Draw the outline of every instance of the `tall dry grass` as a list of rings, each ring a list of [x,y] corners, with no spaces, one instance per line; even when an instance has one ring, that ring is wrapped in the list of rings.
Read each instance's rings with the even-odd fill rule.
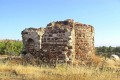
[[[41,67],[37,66],[27,65],[20,65],[25,61],[20,58],[15,58],[11,60],[7,60],[6,62],[0,60],[0,80],[119,80],[120,78],[120,66],[117,66],[117,68],[113,67],[114,66],[113,62],[115,63],[114,61],[110,60],[109,59],[105,61],[104,59],[99,57],[100,56],[92,56],[90,60],[89,59],[88,62],[86,64],[90,63],[89,62],[89,61],[93,64],[91,66],[83,65],[73,65],[75,66],[71,65],[63,64],[58,64],[56,68],[51,68],[47,66],[45,67],[43,64]],[[75,61],[74,64],[80,64],[79,61]],[[108,65],[106,64],[107,62],[112,69],[107,68]],[[100,65],[105,65],[103,66]],[[101,68],[102,66],[102,70]]]
[[[120,78],[120,71],[116,71],[115,69],[114,71],[103,69],[105,70],[101,70],[94,68],[96,67],[80,66],[72,66],[64,64],[62,65],[58,64],[56,68],[44,67],[33,66],[29,65],[25,66],[17,64],[10,64],[4,63],[0,63],[0,80],[119,80]]]

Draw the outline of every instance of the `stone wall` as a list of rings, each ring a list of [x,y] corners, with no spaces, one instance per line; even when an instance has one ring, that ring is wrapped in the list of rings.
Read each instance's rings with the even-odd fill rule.
[[[81,59],[89,57],[93,55],[94,53],[94,28],[90,25],[83,24],[77,23],[75,25],[75,32],[76,40],[75,38],[76,42],[75,46],[76,52],[75,50],[76,54],[76,57],[77,59]]]
[[[24,30],[23,30],[21,34],[22,34],[22,36],[24,47],[26,51],[26,52],[31,53],[35,51],[36,50],[37,51],[41,49],[41,45],[42,35],[44,34],[44,30],[46,29],[42,28],[37,28],[39,29],[35,28],[28,28]]]
[[[60,60],[64,58],[66,60],[64,61],[69,60],[73,60],[73,58],[74,60],[73,55],[75,55],[75,33],[74,28],[73,28],[70,26],[63,24],[65,22],[60,21],[58,22],[48,24],[48,26],[46,28],[45,32],[43,36],[42,43],[42,47],[43,51],[49,51],[47,52],[59,55],[57,56]]]
[[[68,60],[74,61],[74,59],[83,59],[83,57],[85,57],[90,56],[94,54],[94,29],[91,25],[81,24],[83,23],[74,22],[74,20],[70,19],[63,21],[58,21],[49,23],[46,28],[41,28],[35,29],[37,28],[29,28],[22,31],[22,33],[23,43],[27,52],[31,53],[35,51],[39,51],[40,49],[47,53],[48,55],[49,53],[51,57],[57,57],[59,59],[64,59],[66,61],[70,61]]]

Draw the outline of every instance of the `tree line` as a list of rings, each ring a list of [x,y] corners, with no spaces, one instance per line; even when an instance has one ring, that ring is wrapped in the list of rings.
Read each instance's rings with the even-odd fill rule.
[[[3,55],[19,55],[23,48],[23,44],[22,41],[18,40],[5,40],[1,41],[0,39],[0,54]],[[109,57],[111,56],[109,55],[115,54],[119,56],[120,56],[120,46],[116,47],[108,46],[110,47],[103,46],[99,46],[101,47],[95,47],[95,51],[97,51],[95,53],[100,56]]]
[[[0,54],[3,55],[19,55],[19,54],[21,51],[23,47],[22,41],[18,40],[2,40],[4,41],[0,41]]]
[[[115,54],[119,56],[120,56],[120,46],[115,47],[109,46],[110,47],[103,46],[99,46],[101,47],[95,47],[96,53],[96,54],[101,56],[110,57],[110,55]]]

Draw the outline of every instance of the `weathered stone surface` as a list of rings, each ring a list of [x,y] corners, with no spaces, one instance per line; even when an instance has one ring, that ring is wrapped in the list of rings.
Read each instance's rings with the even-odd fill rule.
[[[53,22],[48,24],[46,28],[41,28],[35,29],[37,28],[29,28],[22,31],[23,44],[24,44],[26,52],[35,55],[37,50],[40,54],[39,50],[40,51],[41,49],[45,54],[45,51],[48,55],[49,59],[54,59],[54,57],[58,59],[59,60],[64,59],[62,60],[69,61],[74,61],[74,59],[81,59],[92,56],[94,52],[94,28],[90,25],[83,24],[76,22],[73,21],[75,20],[69,19],[68,20],[62,21]]]

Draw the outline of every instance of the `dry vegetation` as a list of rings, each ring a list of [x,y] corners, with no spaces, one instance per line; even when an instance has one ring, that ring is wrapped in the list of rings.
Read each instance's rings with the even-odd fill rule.
[[[13,61],[4,63],[2,60],[0,63],[0,80],[119,80],[120,78],[120,66],[116,67],[118,68],[113,67],[109,68],[105,67],[105,66],[101,68],[90,66],[89,67],[84,65],[74,66],[67,65],[65,64],[57,65],[57,67],[56,68],[52,68],[43,66],[42,67],[29,65],[24,66],[19,64],[17,64],[21,61],[16,61],[18,60],[20,59],[15,60]],[[94,57],[93,59],[93,63],[94,62],[98,64],[100,62],[101,62],[98,57]],[[109,61],[108,59],[107,61]]]

